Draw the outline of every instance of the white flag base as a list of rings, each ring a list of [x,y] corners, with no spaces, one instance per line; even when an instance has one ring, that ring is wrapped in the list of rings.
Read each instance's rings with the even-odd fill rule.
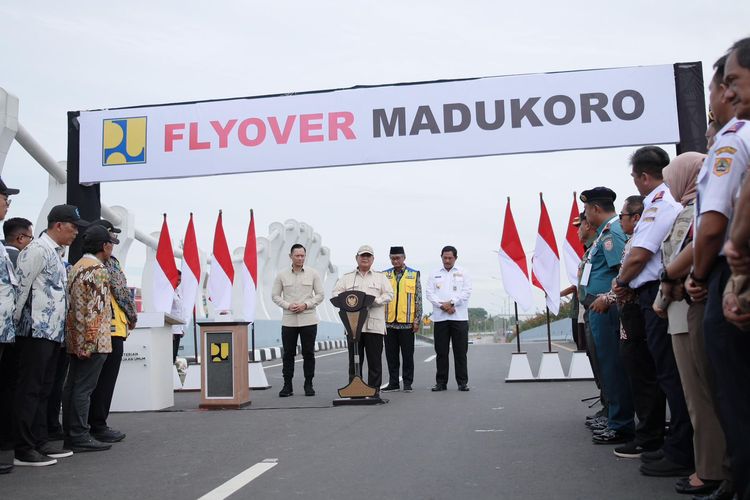
[[[184,382],[183,380],[180,386],[176,385],[180,380],[175,369],[175,390],[180,391],[200,391],[201,387],[201,368],[200,364],[189,364],[185,375]]]
[[[248,363],[249,384],[249,388],[255,390],[263,390],[271,388],[267,380],[262,363],[259,361]]]
[[[532,373],[527,353],[523,352],[514,352],[512,355],[508,376],[506,377],[505,382],[534,381],[535,379]]]
[[[181,380],[176,368],[177,367],[174,367],[173,372],[173,388],[176,392],[177,391],[183,390],[183,381]]]
[[[588,357],[585,351],[574,351],[572,355],[568,378],[570,380],[593,380],[594,377]]]
[[[562,367],[559,357],[558,352],[542,352],[542,358],[537,379],[539,381],[562,380],[566,379]]]

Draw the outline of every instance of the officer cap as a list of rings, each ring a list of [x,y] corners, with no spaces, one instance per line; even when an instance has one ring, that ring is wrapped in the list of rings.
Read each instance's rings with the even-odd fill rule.
[[[581,212],[578,217],[574,218],[572,224],[575,228],[580,226],[582,222],[586,220],[585,213],[586,212]]]
[[[599,186],[588,190],[583,191],[580,195],[580,200],[585,203],[596,201],[614,202],[616,198],[616,193],[612,190],[606,187]]]

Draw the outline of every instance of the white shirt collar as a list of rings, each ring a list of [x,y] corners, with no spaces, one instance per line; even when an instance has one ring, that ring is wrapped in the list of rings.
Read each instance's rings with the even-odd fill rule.
[[[58,244],[45,232],[40,236],[39,240],[44,243],[50,248],[55,251],[58,255],[62,256],[64,253],[64,247]]]

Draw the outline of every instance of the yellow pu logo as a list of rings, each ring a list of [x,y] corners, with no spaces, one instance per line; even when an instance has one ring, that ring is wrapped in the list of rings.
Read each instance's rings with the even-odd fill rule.
[[[230,344],[227,342],[223,342],[219,343],[211,343],[210,348],[211,358],[212,362],[219,363],[228,360],[230,355]]]
[[[103,166],[138,164],[146,163],[146,139],[147,117],[133,117],[128,118],[104,119],[103,124]]]

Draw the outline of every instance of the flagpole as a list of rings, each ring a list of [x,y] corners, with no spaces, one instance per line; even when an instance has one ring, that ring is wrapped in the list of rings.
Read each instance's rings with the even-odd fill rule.
[[[546,310],[547,331],[548,343],[548,351],[546,352],[552,352],[551,349],[551,336],[550,319],[550,315],[549,308],[547,305]]]
[[[520,334],[520,329],[519,324],[518,313],[517,302],[514,301],[515,322],[515,326],[517,343],[517,353],[521,353]]]
[[[197,331],[197,325],[196,308],[194,304],[193,309],[193,334],[194,340],[195,360],[197,364],[199,361],[198,354]]]

